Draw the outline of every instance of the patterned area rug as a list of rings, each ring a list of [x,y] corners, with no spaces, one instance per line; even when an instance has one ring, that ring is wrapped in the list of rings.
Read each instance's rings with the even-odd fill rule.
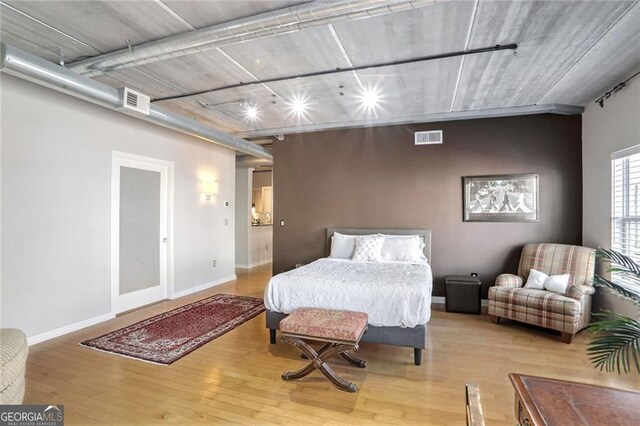
[[[213,296],[147,319],[96,338],[81,342],[82,346],[156,363],[168,365],[172,363],[203,345],[226,333],[266,310],[261,298],[222,294],[218,294]]]

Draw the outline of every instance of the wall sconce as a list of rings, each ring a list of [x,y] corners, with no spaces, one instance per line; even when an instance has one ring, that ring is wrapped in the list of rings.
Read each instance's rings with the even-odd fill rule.
[[[217,195],[218,191],[218,182],[212,179],[207,179],[209,180],[203,180],[202,185],[202,189],[205,196],[206,201],[210,201],[211,200],[213,196]]]

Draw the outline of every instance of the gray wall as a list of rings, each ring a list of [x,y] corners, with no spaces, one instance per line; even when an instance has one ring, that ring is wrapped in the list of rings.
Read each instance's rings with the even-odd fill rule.
[[[126,167],[120,167],[120,199],[119,294],[124,294],[160,285],[160,242],[161,176],[160,172],[142,170]]]
[[[265,186],[272,186],[272,171],[261,171],[258,169],[253,172],[253,180],[252,189],[259,189]]]
[[[275,143],[274,184],[275,195],[274,272],[278,273],[291,268],[298,262],[308,262],[325,255],[325,228],[331,226],[425,228],[432,229],[432,266],[434,274],[434,296],[443,295],[443,276],[479,272],[485,292],[501,272],[515,273],[522,246],[530,242],[581,244],[582,238],[581,116],[536,115],[530,116],[331,131],[287,136],[284,141]],[[471,223],[462,221],[462,176],[531,172],[540,174],[540,220],[536,223]],[[443,129],[444,145],[414,146],[413,131]],[[287,227],[277,226],[282,218]]]
[[[583,198],[584,202],[583,217],[583,240],[585,246],[611,248],[611,153],[640,144],[640,79],[630,81],[627,87],[607,100],[603,109],[594,103],[587,104],[583,119]],[[637,316],[638,312],[632,305],[611,295],[599,293],[594,300],[594,310],[609,309]]]
[[[2,75],[2,170],[2,286],[1,291],[2,327],[20,327],[30,336],[105,314],[110,312],[109,244],[110,238],[110,172],[112,149],[175,162],[175,207],[174,211],[175,289],[181,291],[234,275],[234,207],[223,207],[222,201],[233,199],[235,190],[235,155],[233,151],[114,112],[6,75]],[[219,192],[212,202],[204,202],[201,192],[202,174],[212,174],[219,183]],[[212,268],[212,259],[217,259],[218,267]]]

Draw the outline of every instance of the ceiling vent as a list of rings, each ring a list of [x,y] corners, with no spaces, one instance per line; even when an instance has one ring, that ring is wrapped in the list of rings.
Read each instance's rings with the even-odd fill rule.
[[[122,102],[122,108],[130,112],[133,112],[147,116],[149,115],[150,109],[150,97],[126,87],[120,89],[121,96]]]
[[[415,132],[415,145],[422,145],[439,144],[443,143],[443,130],[434,130],[432,131],[427,131]]]

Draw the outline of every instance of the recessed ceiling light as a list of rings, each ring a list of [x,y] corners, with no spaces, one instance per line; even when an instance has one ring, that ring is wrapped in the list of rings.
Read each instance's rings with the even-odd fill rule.
[[[364,107],[369,110],[372,110],[376,108],[380,100],[379,94],[376,90],[372,88],[368,88],[363,91],[360,99]]]
[[[301,116],[304,115],[308,107],[308,106],[307,102],[305,98],[301,96],[295,96],[290,104],[291,112],[297,116]]]
[[[257,119],[258,115],[258,110],[257,106],[253,105],[246,105],[245,108],[245,113],[247,118],[251,120],[253,120]]]

